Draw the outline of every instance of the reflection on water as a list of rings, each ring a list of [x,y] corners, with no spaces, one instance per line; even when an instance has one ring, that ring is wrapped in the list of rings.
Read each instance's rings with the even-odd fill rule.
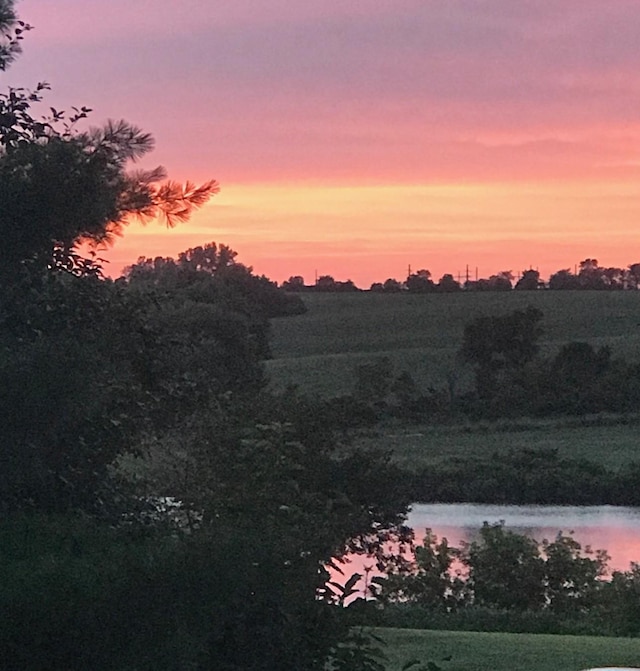
[[[415,530],[416,542],[421,542],[426,528],[430,528],[439,538],[447,537],[450,546],[457,547],[463,542],[470,542],[475,539],[484,522],[497,523],[504,521],[506,528],[520,534],[525,534],[540,542],[544,539],[553,540],[559,532],[572,535],[585,549],[588,545],[593,550],[606,550],[610,557],[608,564],[609,571],[618,570],[628,570],[632,562],[640,562],[640,508],[612,506],[573,506],[460,504],[416,504],[412,505],[406,524]],[[330,569],[331,579],[342,585],[350,575],[356,572],[371,577],[379,575],[371,558],[354,555],[347,558],[343,576]],[[164,498],[152,502],[159,512],[175,511],[180,505],[170,498]],[[366,586],[361,580],[357,586],[359,590],[358,596],[366,595]]]
[[[475,539],[484,522],[493,523],[504,521],[506,528],[520,534],[525,534],[540,542],[544,539],[553,540],[560,531],[566,535],[570,533],[584,547],[589,546],[594,550],[605,549],[611,558],[608,563],[609,573],[615,570],[629,571],[631,561],[640,563],[640,508],[604,506],[523,506],[468,504],[413,504],[406,524],[414,529],[417,542],[421,542],[426,528],[431,528],[438,538],[447,537],[450,546],[458,547],[462,541],[469,542]],[[380,574],[375,570],[373,559],[361,556],[351,556],[344,567],[344,576],[330,570],[331,579],[341,584],[353,573],[367,574],[371,577]],[[355,587],[360,591],[349,601],[367,594],[365,581],[361,580]]]
[[[438,537],[447,537],[450,545],[458,546],[461,541],[472,541],[484,522],[495,523],[503,520],[507,528],[518,533],[526,534],[540,541],[544,539],[553,540],[559,531],[565,534],[573,532],[573,537],[584,547],[588,545],[594,550],[605,549],[611,557],[609,568],[613,570],[628,570],[630,562],[640,562],[640,508],[605,506],[518,506],[471,504],[413,504],[407,523],[416,531],[416,540],[420,540],[425,528],[431,528]]]

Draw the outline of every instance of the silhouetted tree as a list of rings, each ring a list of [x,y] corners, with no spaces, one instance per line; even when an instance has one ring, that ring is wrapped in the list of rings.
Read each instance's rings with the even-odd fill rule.
[[[578,278],[568,269],[562,269],[551,275],[548,284],[550,290],[573,290],[581,288]]]
[[[40,82],[34,91],[13,87],[0,95],[0,252],[0,275],[11,278],[26,263],[39,269],[56,268],[70,272],[86,270],[75,249],[81,242],[108,243],[118,234],[133,216],[143,221],[161,217],[169,227],[188,219],[194,208],[203,204],[219,187],[214,180],[197,187],[189,182],[182,185],[167,180],[163,167],[147,170],[130,170],[129,165],[148,153],[155,146],[151,135],[124,121],[109,121],[102,126],[80,132],[76,125],[92,111],[87,107],[73,108],[71,114],[49,107],[49,115],[34,117],[33,108],[40,102],[49,85]],[[5,69],[20,50],[20,40],[30,27],[16,18],[12,0],[0,0],[0,69]]]
[[[376,359],[359,365],[355,369],[355,374],[354,397],[359,400],[368,404],[377,405],[381,405],[385,403],[387,397],[391,390],[391,386],[393,381],[393,367],[391,361],[388,357],[380,357]]]
[[[572,342],[562,346],[560,350],[553,360],[553,369],[558,379],[567,384],[578,387],[586,385],[602,374],[611,365],[611,352],[609,348],[605,347],[595,350],[591,344],[584,342]]]
[[[18,88],[0,94],[0,348],[0,376],[2,384],[0,427],[3,437],[0,482],[0,508],[28,507],[59,510],[100,508],[110,462],[137,436],[156,399],[168,399],[156,385],[163,340],[151,324],[154,303],[142,305],[120,285],[101,279],[100,263],[77,253],[80,242],[109,242],[134,216],[146,220],[160,215],[169,226],[187,219],[194,208],[204,203],[218,188],[213,180],[199,187],[166,181],[163,169],[130,171],[131,164],[154,148],[151,135],[123,121],[109,121],[101,127],[79,132],[76,124],[92,110],[73,108],[71,115],[51,108],[48,116],[36,117],[33,110],[49,86],[40,83],[33,92]],[[0,2],[0,66],[5,67],[15,55],[25,26],[15,18],[12,2]],[[181,325],[174,323],[172,337]]]
[[[474,594],[474,599],[476,604],[501,609],[518,609],[523,610],[540,608],[545,603],[545,577],[544,564],[536,541],[526,536],[516,534],[504,528],[504,524],[490,525],[485,522],[480,532],[480,539],[472,542],[462,554],[462,560],[469,570],[468,582]]]
[[[449,274],[444,274],[439,281],[437,286],[437,290],[441,292],[455,292],[461,290],[460,284],[454,279],[453,275]]]
[[[413,293],[424,293],[433,292],[435,289],[435,285],[431,278],[431,272],[425,269],[421,269],[414,274],[409,275],[405,283],[407,290]]]
[[[286,291],[293,292],[297,292],[304,291],[306,287],[305,288],[304,278],[301,276],[292,276],[287,280],[282,283],[282,288]]]
[[[485,523],[476,539],[470,543],[462,543],[460,548],[450,547],[444,537],[439,543],[437,538],[428,528],[423,546],[415,547],[415,559],[410,565],[408,574],[391,576],[380,584],[383,598],[398,602],[419,604],[433,610],[439,610],[451,613],[462,608],[473,610],[480,606],[480,612],[486,614],[486,608],[496,611],[527,611],[541,613],[545,611],[573,616],[601,606],[603,593],[613,587],[600,579],[606,574],[608,557],[604,551],[592,552],[589,547],[585,549],[570,535],[558,534],[553,541],[544,540],[540,543],[531,537],[505,529],[503,523],[492,525]],[[462,562],[468,569],[468,578],[464,578],[454,569],[456,562]]]
[[[340,281],[336,283],[336,290],[340,292],[350,292],[361,291],[350,278],[344,281]]]
[[[382,600],[396,601],[420,604],[432,610],[450,612],[468,604],[469,591],[465,589],[464,581],[455,572],[455,565],[461,554],[460,550],[449,545],[447,538],[438,539],[431,529],[427,529],[422,544],[414,548],[414,559],[410,565],[408,574],[391,575],[379,584]]]
[[[628,268],[628,275],[630,286],[637,290],[640,286],[640,263],[633,263]]]
[[[384,292],[389,293],[398,293],[403,290],[402,283],[397,280],[392,278],[388,278],[382,285]]]
[[[582,546],[573,538],[559,533],[553,542],[543,541],[542,546],[545,558],[546,595],[547,607],[553,611],[566,614],[586,611],[595,605],[601,585],[600,580],[606,574],[608,557],[604,551],[597,551],[594,556],[582,556]]]
[[[16,273],[19,265],[28,262],[42,268],[56,266],[63,270],[69,266],[72,252],[81,242],[110,243],[133,216],[145,221],[161,216],[169,227],[188,219],[193,209],[203,204],[219,187],[212,181],[197,187],[189,183],[182,186],[170,181],[161,182],[165,176],[163,168],[127,172],[128,164],[147,154],[154,147],[151,135],[123,121],[111,122],[83,133],[74,131],[73,125],[62,131],[52,122],[21,118],[14,114],[14,121],[0,129],[0,139],[4,145],[0,152],[0,232],[3,242],[0,252],[0,265],[5,275]],[[28,95],[9,92],[0,102],[6,115],[19,110],[24,116],[32,103]],[[87,114],[85,110],[75,117]]]
[[[176,259],[169,257],[160,257],[150,258],[142,256],[135,263],[125,268],[123,272],[124,277],[131,282],[150,284],[161,286],[165,290],[175,290],[186,285],[206,281],[208,277],[216,275],[221,276],[226,269],[247,268],[235,261],[237,253],[225,244],[217,245],[214,241],[204,245],[189,249],[180,253]],[[250,267],[247,272],[252,273]]]
[[[537,290],[542,284],[540,280],[540,273],[536,270],[530,269],[522,272],[521,278],[519,279],[514,288],[517,290]]]
[[[578,284],[580,289],[599,290],[607,288],[603,273],[604,269],[599,266],[597,259],[588,258],[580,262],[580,268],[578,274]]]
[[[226,245],[222,244],[218,246],[215,242],[211,242],[204,245],[189,249],[183,252],[178,255],[177,264],[180,268],[200,272],[205,272],[214,274],[222,269],[235,264],[236,252]]]
[[[314,288],[318,291],[325,291],[330,292],[335,291],[336,283],[335,279],[329,275],[323,275],[318,277]]]
[[[503,271],[491,276],[488,280],[488,289],[495,291],[510,291],[512,288],[513,275],[511,271]]]
[[[0,70],[4,71],[21,51],[21,47],[20,43],[25,32],[31,29],[31,26],[18,19],[14,10],[14,0],[0,0]]]
[[[523,310],[519,310],[503,315],[478,317],[464,327],[463,343],[460,352],[463,359],[476,366],[476,382],[478,393],[483,397],[491,397],[496,391],[499,373],[504,370],[508,372],[521,368],[532,360],[538,352],[538,340],[542,333],[540,325],[543,315],[537,308],[530,306]]]
[[[181,306],[200,306],[206,313],[206,306],[213,306],[223,320],[226,313],[232,323],[236,319],[244,321],[259,356],[266,358],[270,355],[268,336],[270,318],[304,313],[306,308],[300,297],[288,295],[267,277],[254,275],[251,268],[235,261],[237,253],[225,245],[217,245],[213,242],[179,254],[177,260],[159,257],[152,259],[141,257],[137,263],[125,269],[124,278],[132,291],[139,293],[148,292],[151,301],[155,295]]]
[[[616,290],[625,289],[628,281],[628,274],[624,269],[616,267],[607,267],[602,270],[603,279],[607,287],[612,290]]]
[[[480,278],[477,280],[469,280],[465,282],[464,286],[466,291],[476,291],[480,292],[489,291],[495,290],[491,283],[489,279],[484,278]]]
[[[138,271],[115,282],[101,278],[99,266],[79,258],[74,246],[83,241],[105,242],[125,226],[129,216],[164,217],[169,225],[182,220],[217,189],[213,181],[199,188],[165,182],[162,171],[126,172],[128,164],[151,149],[151,137],[125,122],[109,123],[100,129],[78,134],[55,109],[52,122],[30,117],[31,94],[16,92],[0,100],[14,115],[0,129],[0,270],[4,271],[0,291],[0,503],[3,532],[17,521],[30,545],[25,564],[20,556],[16,576],[2,582],[17,589],[0,590],[0,658],[13,669],[188,668],[255,671],[278,669],[372,668],[361,654],[359,665],[340,664],[341,646],[351,635],[341,609],[329,607],[346,593],[326,584],[328,562],[349,552],[371,553],[382,566],[389,559],[386,544],[408,541],[407,530],[401,527],[408,501],[386,456],[349,451],[288,421],[270,421],[277,399],[261,393],[262,370],[248,321],[242,312],[256,295],[261,310],[270,311],[266,296],[287,297],[272,284],[212,245],[191,250],[178,260],[144,258]],[[190,533],[183,533],[180,522],[151,505],[152,498],[165,495],[179,498]],[[135,457],[150,468],[132,477]],[[45,532],[47,541],[34,539],[32,524]],[[129,448],[130,470],[117,461]],[[0,0],[0,10],[13,6]]]

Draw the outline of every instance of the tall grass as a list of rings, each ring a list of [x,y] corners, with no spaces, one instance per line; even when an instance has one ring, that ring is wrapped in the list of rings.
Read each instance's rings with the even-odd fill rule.
[[[639,417],[623,417],[570,418],[545,420],[541,419],[504,422],[483,422],[472,424],[401,427],[397,425],[382,426],[359,437],[357,443],[364,447],[374,447],[391,450],[397,463],[412,471],[465,457],[490,458],[493,454],[502,455],[512,450],[533,449],[556,449],[561,458],[594,461],[615,472],[633,461],[640,461]]]

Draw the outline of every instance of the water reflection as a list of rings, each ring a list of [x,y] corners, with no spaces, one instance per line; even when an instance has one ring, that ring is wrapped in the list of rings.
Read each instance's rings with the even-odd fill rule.
[[[416,539],[420,540],[424,529],[430,527],[439,538],[446,536],[450,545],[458,546],[461,541],[473,541],[484,522],[495,523],[503,520],[507,528],[518,533],[529,535],[539,541],[544,539],[553,540],[559,531],[565,534],[573,532],[573,537],[584,547],[588,545],[594,550],[606,549],[611,558],[609,565],[610,570],[628,570],[630,562],[640,562],[640,508],[605,506],[518,506],[471,504],[414,504],[407,522],[416,531]]]
[[[585,548],[589,545],[593,551],[605,549],[610,557],[608,564],[609,574],[615,570],[629,571],[631,561],[640,563],[640,508],[608,506],[546,506],[542,505],[524,506],[472,504],[413,504],[406,524],[415,530],[416,542],[421,542],[426,528],[431,528],[438,538],[447,537],[450,546],[458,547],[462,541],[471,542],[476,538],[484,522],[493,523],[504,521],[506,528],[520,534],[525,534],[540,542],[544,539],[554,540],[558,533],[569,534]],[[379,574],[373,567],[373,559],[360,556],[351,556],[344,568],[344,576],[331,571],[332,579],[341,584],[353,573],[368,574],[369,578]],[[361,580],[357,585],[358,594],[351,599],[364,596],[367,592],[365,581]]]

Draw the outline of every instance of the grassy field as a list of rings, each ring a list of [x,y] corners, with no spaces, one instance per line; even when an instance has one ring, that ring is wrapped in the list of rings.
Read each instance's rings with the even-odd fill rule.
[[[591,423],[574,419],[540,420],[531,420],[461,425],[409,426],[395,425],[379,427],[360,437],[355,443],[365,446],[392,450],[396,461],[410,470],[415,470],[449,460],[456,457],[475,456],[479,457],[505,453],[512,449],[557,449],[560,457],[595,461],[615,471],[633,461],[640,461],[640,417],[626,418],[626,423],[620,422],[618,417],[598,418]]]
[[[420,295],[363,293],[343,294],[305,294],[303,298],[309,309],[306,315],[272,320],[272,346],[274,357],[268,364],[268,371],[275,387],[296,383],[305,391],[330,396],[351,392],[353,382],[353,369],[360,363],[382,356],[389,356],[398,371],[408,370],[422,386],[443,387],[452,373],[462,387],[470,381],[472,372],[455,357],[461,344],[464,325],[476,316],[505,313],[532,304],[544,313],[542,347],[543,353],[550,353],[568,341],[588,341],[595,345],[609,345],[615,353],[632,360],[640,360],[640,292],[514,292],[499,292]]]
[[[472,293],[433,295],[390,295],[370,293],[338,294],[304,294],[308,314],[272,321],[274,359],[268,362],[268,371],[275,388],[294,383],[308,393],[332,396],[352,392],[355,366],[381,356],[389,356],[398,371],[407,370],[422,387],[444,387],[453,374],[460,390],[472,381],[472,371],[457,358],[465,324],[478,315],[503,313],[533,305],[542,311],[544,333],[541,344],[543,353],[552,353],[565,343],[574,340],[610,346],[614,353],[633,361],[640,361],[640,292],[540,292]],[[512,448],[557,448],[562,456],[595,460],[614,470],[640,457],[639,425],[637,417],[625,424],[615,420],[583,424],[579,419],[565,419],[418,427],[384,426],[366,438],[366,444],[394,449],[397,460],[410,467],[419,467],[455,456],[499,453]]]
[[[405,663],[413,659],[419,659],[424,662],[431,661],[437,664],[445,671],[579,671],[590,667],[605,666],[640,666],[640,639],[634,639],[518,634],[430,631],[398,629],[375,630],[389,644],[384,653],[389,657],[387,671],[400,671]]]

